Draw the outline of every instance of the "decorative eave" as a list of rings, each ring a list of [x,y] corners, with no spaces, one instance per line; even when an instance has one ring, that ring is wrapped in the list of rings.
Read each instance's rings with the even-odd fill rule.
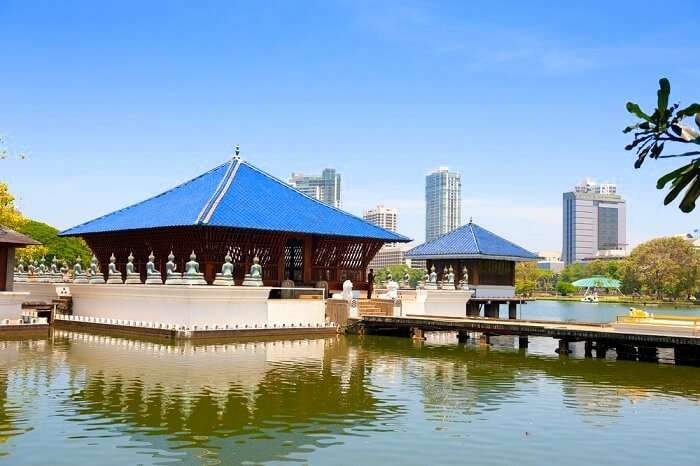
[[[28,236],[15,231],[4,226],[0,225],[0,244],[7,245],[14,247],[23,247],[33,245],[40,245],[41,243],[35,240]]]

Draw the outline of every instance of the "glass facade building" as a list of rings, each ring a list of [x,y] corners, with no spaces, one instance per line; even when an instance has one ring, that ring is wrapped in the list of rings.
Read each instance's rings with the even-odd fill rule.
[[[461,224],[461,177],[460,173],[450,171],[444,166],[426,175],[425,197],[426,203],[426,243],[458,228]]]

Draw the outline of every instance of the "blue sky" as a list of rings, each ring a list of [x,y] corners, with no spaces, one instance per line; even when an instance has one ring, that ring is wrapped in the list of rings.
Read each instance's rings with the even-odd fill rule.
[[[690,32],[697,28],[695,2],[675,2],[673,12],[652,2],[565,2],[555,8],[551,2],[292,1],[242,2],[29,2],[0,0],[0,130],[11,153],[27,152],[28,160],[0,160],[0,178],[10,183],[24,213],[63,229],[158,193],[224,161],[238,143],[246,160],[284,179],[293,171],[314,172],[328,165],[342,172],[345,209],[356,213],[380,203],[399,209],[399,231],[420,241],[424,236],[424,175],[431,169],[445,165],[463,173],[463,222],[469,218],[531,250],[561,248],[561,194],[585,176],[616,183],[627,200],[629,240],[632,245],[656,236],[692,231],[700,226],[697,215],[662,206],[663,193],[655,189],[655,180],[679,162],[647,162],[641,170],[633,170],[633,155],[622,150],[628,139],[620,130],[632,121],[623,107],[627,99],[652,105],[659,76],[671,78],[673,100],[700,101],[700,45]]]

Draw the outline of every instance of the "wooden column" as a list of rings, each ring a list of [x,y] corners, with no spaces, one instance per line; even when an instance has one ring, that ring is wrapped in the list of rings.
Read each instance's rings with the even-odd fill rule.
[[[508,304],[508,318],[511,319],[517,319],[517,302],[513,301],[509,301]]]
[[[304,266],[303,279],[305,284],[311,284],[313,280],[312,275],[312,268],[314,261],[314,251],[313,236],[308,236],[304,238]]]
[[[498,318],[499,316],[499,307],[500,307],[498,303],[487,303],[485,306],[484,316],[490,318]]]

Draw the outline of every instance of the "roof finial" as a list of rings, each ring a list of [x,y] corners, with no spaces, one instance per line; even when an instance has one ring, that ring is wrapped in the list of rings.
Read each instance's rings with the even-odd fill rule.
[[[235,151],[234,158],[239,159],[240,159],[240,146],[237,144],[235,148]]]
[[[469,220],[469,224],[470,224],[474,223],[471,221],[473,220],[471,216],[470,216]]]

